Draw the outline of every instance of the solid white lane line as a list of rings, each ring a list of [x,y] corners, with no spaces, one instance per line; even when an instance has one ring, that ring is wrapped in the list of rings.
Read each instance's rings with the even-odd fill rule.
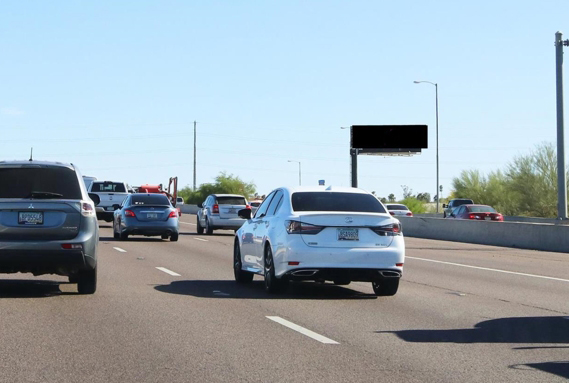
[[[179,223],[190,225],[197,225],[195,223],[191,223],[179,221]]]
[[[276,316],[265,316],[269,319],[282,325],[298,332],[313,339],[325,344],[340,344],[333,340],[300,326],[295,324],[280,317]]]
[[[156,267],[157,269],[166,273],[173,276],[181,276],[181,275],[166,268],[162,267]]]
[[[120,252],[127,252],[127,251],[119,247],[114,247],[112,248]]]
[[[204,242],[208,242],[209,240],[204,239],[196,237],[194,237],[195,240],[204,241]]]
[[[413,257],[406,256],[406,258],[417,260],[430,262],[450,265],[463,267],[476,269],[503,273],[529,277],[545,279],[558,281],[565,282],[569,282],[569,279],[565,279],[545,276],[516,272],[504,270],[482,267],[474,266],[456,263],[428,259]]]

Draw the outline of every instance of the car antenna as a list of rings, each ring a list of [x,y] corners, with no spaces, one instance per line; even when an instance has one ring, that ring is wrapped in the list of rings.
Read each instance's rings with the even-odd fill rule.
[[[30,157],[29,161],[32,162],[33,160],[33,147],[31,147]]]

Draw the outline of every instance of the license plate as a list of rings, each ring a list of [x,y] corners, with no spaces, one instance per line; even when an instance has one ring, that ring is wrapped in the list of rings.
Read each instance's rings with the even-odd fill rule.
[[[39,225],[43,224],[43,212],[19,212],[18,223],[24,225]]]
[[[485,218],[486,220],[490,220],[493,219],[489,216],[486,216]]]
[[[112,207],[108,207],[106,208],[107,210],[108,211],[114,211],[114,207],[110,206]]]
[[[157,218],[158,218],[158,214],[156,213],[148,213],[147,216],[148,219]]]
[[[338,230],[337,228],[338,240],[341,241],[358,241],[359,239],[359,229],[355,228],[339,228]]]
[[[232,214],[237,212],[236,209],[232,208],[231,207],[228,211],[228,213]]]

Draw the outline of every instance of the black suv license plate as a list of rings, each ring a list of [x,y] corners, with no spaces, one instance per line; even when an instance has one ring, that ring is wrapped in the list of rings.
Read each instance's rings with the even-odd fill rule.
[[[43,224],[43,212],[19,212],[18,221],[19,224],[26,225],[39,225]]]

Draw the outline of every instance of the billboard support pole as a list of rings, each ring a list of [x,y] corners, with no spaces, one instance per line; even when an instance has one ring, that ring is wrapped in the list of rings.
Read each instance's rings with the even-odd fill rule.
[[[351,160],[351,186],[355,188],[359,187],[358,186],[357,169],[357,161],[358,149],[352,149],[350,150]]]

